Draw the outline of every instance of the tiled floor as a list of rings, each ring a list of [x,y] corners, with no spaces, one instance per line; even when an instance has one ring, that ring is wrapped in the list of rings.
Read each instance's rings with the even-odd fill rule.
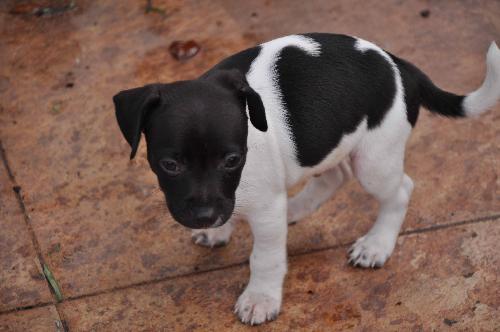
[[[144,145],[135,161],[128,161],[129,150],[116,125],[111,97],[119,90],[152,82],[194,78],[228,54],[281,35],[309,31],[329,31],[361,36],[415,63],[442,87],[465,94],[479,85],[485,72],[484,55],[490,41],[500,42],[500,1],[365,1],[361,0],[317,1],[152,1],[165,12],[144,13],[145,1],[74,1],[75,9],[38,16],[31,11],[43,7],[62,8],[71,1],[48,1],[0,1],[0,139],[3,149],[0,165],[0,331],[123,331],[127,330],[202,331],[249,330],[232,315],[232,306],[248,278],[246,262],[252,241],[247,226],[241,224],[227,247],[211,250],[193,246],[188,232],[168,217],[145,159]],[[289,273],[286,280],[283,312],[276,321],[252,330],[273,331],[300,331],[363,330],[367,331],[434,330],[491,331],[500,328],[500,106],[477,120],[449,120],[422,113],[407,150],[406,170],[417,184],[396,252],[384,268],[371,271],[348,267],[345,257],[346,246],[367,230],[376,214],[376,203],[354,182],[344,187],[337,196],[306,220],[289,228]],[[178,62],[167,53],[171,41],[194,39],[202,46],[200,54],[185,62]],[[43,263],[51,270],[63,293],[59,303],[43,276]],[[419,13],[424,9],[431,10],[427,18]]]

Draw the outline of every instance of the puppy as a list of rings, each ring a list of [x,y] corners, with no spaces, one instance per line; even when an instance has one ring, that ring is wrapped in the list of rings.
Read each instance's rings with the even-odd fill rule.
[[[147,144],[147,158],[165,196],[167,205],[175,220],[193,230],[193,240],[201,245],[210,246],[225,244],[229,240],[235,219],[244,219],[249,222],[254,239],[250,262],[251,277],[246,288],[237,301],[235,310],[241,321],[252,325],[275,319],[281,308],[283,282],[287,269],[286,239],[288,222],[299,220],[312,212],[354,174],[366,191],[374,196],[380,204],[378,216],[369,232],[357,240],[350,250],[350,263],[363,267],[378,267],[383,265],[393,251],[400,228],[404,220],[414,183],[404,171],[405,145],[418,116],[420,105],[435,113],[451,117],[476,116],[492,107],[500,97],[500,49],[492,42],[487,55],[487,75],[481,87],[466,96],[455,95],[437,88],[426,75],[414,66],[365,40],[343,35],[312,33],[283,37],[240,52],[225,59],[195,80],[150,85],[120,92],[113,98],[119,127],[132,149],[131,158],[135,156],[143,131]],[[287,189],[305,179],[309,179],[303,190],[292,198],[287,199]]]

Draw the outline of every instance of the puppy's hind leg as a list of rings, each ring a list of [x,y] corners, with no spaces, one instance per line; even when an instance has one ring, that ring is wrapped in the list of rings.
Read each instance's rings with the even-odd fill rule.
[[[392,253],[402,224],[404,220],[413,188],[413,183],[410,177],[404,173],[403,166],[406,140],[409,135],[410,129],[404,130],[404,128],[391,137],[388,131],[382,132],[367,138],[356,152],[353,162],[354,173],[366,191],[373,195],[380,204],[379,213],[375,223],[367,234],[358,239],[350,249],[350,263],[364,267],[381,267]]]
[[[385,196],[374,194],[380,204],[380,210],[376,221],[368,233],[357,240],[350,249],[350,255],[349,262],[356,266],[369,267],[378,267],[382,266],[392,253],[394,249],[399,231],[404,220],[410,198],[413,188],[413,183],[410,177],[404,174],[402,180],[389,195]]]
[[[234,226],[234,219],[232,218],[223,225],[219,227],[214,228],[202,229],[193,229],[191,235],[193,242],[198,245],[212,248],[216,247],[220,247],[225,245],[229,242]]]
[[[346,181],[352,177],[352,172],[349,164],[347,160],[343,160],[338,166],[310,179],[299,193],[289,199],[288,204],[287,219],[289,224],[294,223],[306,217],[314,212],[336,192]]]

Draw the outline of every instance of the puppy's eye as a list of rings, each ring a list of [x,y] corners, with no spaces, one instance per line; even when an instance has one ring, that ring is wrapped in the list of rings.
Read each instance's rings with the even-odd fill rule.
[[[224,168],[227,170],[233,170],[237,168],[240,165],[241,161],[241,157],[239,154],[235,153],[231,153],[227,155],[226,156],[224,160]]]
[[[165,159],[161,159],[159,163],[162,170],[166,172],[167,174],[171,176],[175,176],[181,173],[181,168],[178,162],[172,159],[168,158],[163,158]]]

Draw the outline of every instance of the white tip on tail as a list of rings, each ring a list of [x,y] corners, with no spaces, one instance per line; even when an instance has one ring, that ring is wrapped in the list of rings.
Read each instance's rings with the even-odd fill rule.
[[[500,51],[495,42],[492,42],[486,55],[487,69],[486,76],[484,81],[480,88],[466,96],[463,102],[464,109],[467,116],[477,116],[493,107],[500,98]]]

